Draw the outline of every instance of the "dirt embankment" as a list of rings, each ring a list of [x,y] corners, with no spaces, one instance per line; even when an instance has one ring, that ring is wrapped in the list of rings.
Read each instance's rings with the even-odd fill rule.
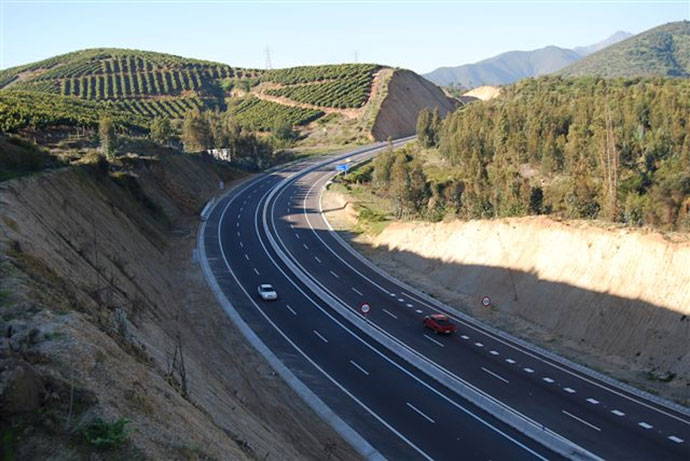
[[[422,77],[409,70],[396,69],[388,82],[387,93],[376,116],[371,132],[376,140],[385,140],[389,137],[398,138],[415,134],[418,114],[424,108],[432,109],[438,108],[442,116],[455,109],[457,103],[444,94],[442,90]]]
[[[656,233],[632,229],[608,228],[582,222],[557,222],[544,216],[503,220],[436,223],[390,223],[378,236],[353,238],[354,245],[382,268],[465,312],[565,356],[686,405],[690,404],[690,350],[687,345],[690,329],[690,241],[673,242]],[[351,208],[341,206],[348,199],[330,193],[326,209],[341,210],[328,218],[340,228],[351,228],[355,220]],[[494,304],[489,310],[479,304],[482,296],[489,296]]]
[[[0,386],[0,436],[5,450],[19,459],[293,459],[356,458],[355,454],[280,380],[233,326],[208,290],[198,265],[193,260],[199,209],[218,188],[218,180],[232,181],[237,174],[210,161],[182,155],[164,155],[154,160],[130,162],[129,174],[110,174],[96,167],[67,169],[0,183]],[[114,441],[115,448],[98,450],[95,436],[86,437],[83,430],[100,417],[107,422],[128,418],[126,442]]]
[[[471,97],[485,101],[490,100],[496,97],[500,96],[502,90],[501,87],[486,85],[472,89],[462,95],[466,97]]]

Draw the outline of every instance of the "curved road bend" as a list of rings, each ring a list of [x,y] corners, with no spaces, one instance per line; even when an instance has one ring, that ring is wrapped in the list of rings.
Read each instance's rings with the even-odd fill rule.
[[[686,409],[647,399],[644,395],[583,372],[553,357],[511,340],[464,318],[454,316],[459,327],[457,334],[447,337],[435,337],[425,332],[421,326],[422,316],[440,310],[434,303],[374,269],[351,251],[330,231],[320,211],[320,197],[323,186],[333,175],[333,166],[329,165],[296,176],[276,193],[269,203],[263,204],[268,229],[282,250],[311,280],[354,311],[364,300],[374,306],[368,320],[410,349],[435,362],[439,367],[478,388],[530,418],[600,457],[610,459],[690,460],[690,418]],[[451,458],[471,446],[484,446],[488,439],[461,436],[456,444],[453,439],[457,432],[466,434],[469,427],[482,427],[457,419],[449,404],[428,391],[419,394],[413,404],[425,414],[421,417],[405,405],[412,396],[404,393],[406,387],[396,374],[379,381],[374,377],[384,370],[383,360],[367,356],[368,375],[350,372],[352,378],[365,388],[384,386],[385,391],[376,393],[365,400],[375,407],[397,407],[403,410],[388,419],[396,427],[409,427],[409,438],[435,458]],[[306,340],[311,331],[333,326],[288,286],[279,285],[279,290],[286,290],[285,302],[303,309],[296,315],[290,313],[282,315],[303,327],[291,331]],[[493,433],[488,457],[506,457],[505,449],[510,450],[510,458],[527,453]],[[359,355],[344,354],[328,365],[329,369],[347,371],[349,359],[359,360]],[[336,334],[338,347],[343,352],[350,352],[350,345],[344,347],[348,334],[329,329],[329,334]],[[274,282],[272,271],[270,277],[248,277],[244,283],[251,287],[264,280]],[[224,222],[224,229],[230,229],[238,217],[243,223],[247,219],[231,214]],[[241,254],[234,257],[238,270],[243,258]],[[313,343],[330,350],[328,346],[311,337]],[[472,451],[480,457],[485,454],[481,451]],[[320,302],[309,294],[311,301]],[[445,414],[449,419],[438,419]]]
[[[555,454],[489,415],[409,365],[352,326],[347,320],[320,300],[306,285],[296,279],[270,248],[261,224],[261,211],[269,191],[288,176],[317,163],[312,159],[254,179],[221,199],[213,209],[204,228],[204,249],[214,278],[243,319],[281,361],[340,417],[384,456],[390,459],[559,459]],[[256,295],[256,287],[261,283],[272,283],[281,297],[277,302],[261,302]],[[297,245],[301,237],[295,237],[287,222],[281,221]],[[334,278],[331,289],[342,283]],[[322,248],[320,255],[328,257],[329,252]],[[324,265],[316,269],[330,274]],[[308,253],[311,260],[318,253]],[[289,212],[285,203],[282,212]]]

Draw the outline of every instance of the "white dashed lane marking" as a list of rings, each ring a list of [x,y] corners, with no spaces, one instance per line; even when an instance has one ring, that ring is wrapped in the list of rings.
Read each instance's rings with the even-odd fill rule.
[[[479,342],[475,342],[477,343],[474,343],[474,345],[481,348],[485,346],[481,343]]]
[[[383,312],[392,317],[396,319],[398,319],[398,317],[394,314],[387,310],[388,309],[382,308]]]
[[[484,367],[481,367],[482,370],[496,378],[506,383],[507,384],[509,384],[509,381],[501,376],[489,370]]]
[[[682,443],[683,441],[684,440],[674,435],[671,436],[669,436],[668,439],[676,443]]]
[[[256,275],[260,275],[259,271],[255,268],[253,268],[253,269],[256,274]]]
[[[505,360],[507,363],[514,364],[517,362],[515,360],[511,359],[507,359]]]
[[[410,303],[408,303],[407,302],[406,307],[411,308],[414,306]]]
[[[370,373],[353,361],[351,359],[349,362],[360,371],[364,374],[368,376],[369,374]]]
[[[398,298],[399,303],[400,302],[404,302],[404,299],[402,298]]]
[[[544,377],[543,380],[548,383],[550,384],[554,382],[554,380],[548,377]]]
[[[461,338],[465,340],[467,340],[470,338],[466,335],[461,335]]]
[[[352,288],[353,291],[361,296],[363,296],[363,293],[357,289],[353,287]]]
[[[294,309],[290,306],[286,304],[287,305],[285,305],[288,310],[294,315],[297,315],[296,311],[294,311]]]
[[[318,332],[315,330],[313,330],[314,334],[322,340],[323,342],[328,343],[328,340]]]
[[[249,256],[246,254],[244,254],[245,259],[248,261],[249,261]]]
[[[491,349],[490,354],[495,356],[499,355],[499,352],[494,350],[492,350]]]
[[[395,297],[397,295],[394,293],[390,293],[391,298],[392,297]]]
[[[599,401],[595,399],[591,398],[587,398],[586,400],[590,403],[595,405],[599,404]]]
[[[637,424],[645,429],[649,429],[653,428],[653,426],[645,422],[640,422]]]
[[[569,387],[565,387],[564,390],[565,392],[573,394],[574,393],[575,393],[577,392],[573,389]]]
[[[534,373],[534,370],[530,368],[524,368],[523,370],[528,373]]]
[[[303,247],[306,249],[304,250],[309,250],[309,247],[305,244],[303,244]]]
[[[243,248],[244,247],[243,242],[240,241],[239,243],[241,248]]]
[[[298,239],[300,239],[300,236],[296,233],[295,232],[295,237]]]
[[[602,430],[601,429],[594,425],[588,422],[583,419],[576,416],[564,410],[561,412],[572,418],[586,425],[595,430],[600,432]]]
[[[424,333],[424,337],[437,345],[441,347],[446,347],[443,344],[436,340],[432,338],[425,334]]]
[[[339,278],[339,277],[335,272],[331,271],[330,270],[331,276],[332,274],[335,278]]]
[[[611,413],[618,416],[625,416],[625,413],[619,410],[615,409],[610,411],[612,412]]]
[[[436,422],[431,418],[418,409],[414,406],[408,402],[406,402],[406,405],[423,417],[428,421],[432,423],[432,424]]]
[[[317,256],[314,257],[315,259],[318,263],[322,263],[321,259]]]

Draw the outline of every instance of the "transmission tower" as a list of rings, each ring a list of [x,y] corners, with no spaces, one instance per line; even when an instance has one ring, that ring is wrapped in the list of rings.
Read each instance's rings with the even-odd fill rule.
[[[271,51],[270,47],[267,46],[264,51],[265,51],[265,59],[266,57],[265,66],[266,70],[271,70],[272,68],[271,55]]]

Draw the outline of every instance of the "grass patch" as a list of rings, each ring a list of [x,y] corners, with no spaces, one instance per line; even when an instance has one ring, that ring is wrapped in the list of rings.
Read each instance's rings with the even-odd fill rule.
[[[101,418],[97,418],[82,429],[81,433],[88,443],[98,448],[105,449],[120,447],[126,442],[127,436],[126,425],[131,422],[125,418],[120,418],[114,421],[110,422],[105,421]]]

